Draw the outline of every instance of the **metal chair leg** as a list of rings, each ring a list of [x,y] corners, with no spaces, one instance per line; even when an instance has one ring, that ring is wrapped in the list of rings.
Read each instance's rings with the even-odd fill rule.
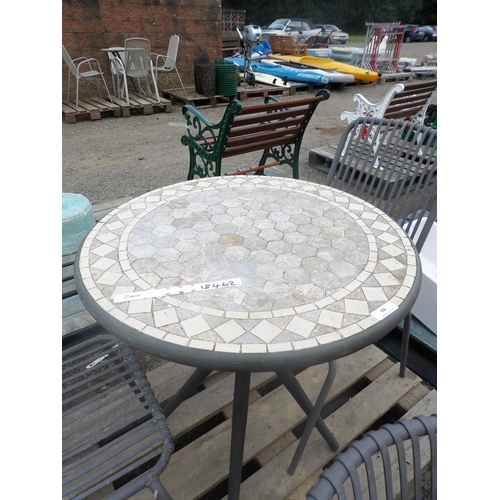
[[[171,496],[165,488],[157,478],[156,478],[148,485],[155,498],[155,499],[166,500],[173,500]]]

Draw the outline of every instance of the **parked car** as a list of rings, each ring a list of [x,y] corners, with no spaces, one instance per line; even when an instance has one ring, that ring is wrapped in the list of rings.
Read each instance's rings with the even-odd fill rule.
[[[270,34],[285,35],[291,35],[297,43],[302,43],[311,37],[317,35],[321,30],[321,28],[317,27],[309,20],[300,18],[284,18],[280,19],[277,19],[266,28],[261,28],[263,39],[268,39]]]
[[[329,43],[333,44],[335,43],[346,44],[349,38],[349,35],[341,30],[336,25],[330,24],[323,24],[325,25],[320,25],[322,29],[321,35],[324,32],[329,35]]]
[[[431,26],[430,26],[424,25],[426,26],[422,26],[418,27],[424,31],[424,36],[423,40],[424,42],[429,41],[437,41],[437,31]]]
[[[408,24],[406,28],[405,27],[404,37],[403,39],[406,43],[418,41],[423,41],[424,37],[424,32],[422,28],[421,30],[421,26],[420,26],[413,24]]]

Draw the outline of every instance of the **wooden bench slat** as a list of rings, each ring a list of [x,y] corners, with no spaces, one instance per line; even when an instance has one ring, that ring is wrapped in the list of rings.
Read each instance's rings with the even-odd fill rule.
[[[244,106],[239,114],[239,115],[243,116],[248,114],[259,113],[266,113],[270,111],[274,111],[282,109],[291,109],[303,107],[307,107],[315,103],[319,100],[323,99],[316,94],[316,96],[309,98],[305,98],[291,101],[281,102],[283,101],[275,102],[268,102],[264,104]]]
[[[271,123],[275,126],[280,124],[279,122],[286,121],[284,120],[295,118],[302,121],[303,117],[307,115],[309,111],[309,107],[297,109],[276,111],[271,113],[254,114],[250,116],[247,115],[235,118],[231,126],[232,130],[231,135],[237,132],[239,128],[252,125],[267,124]]]
[[[253,152],[255,152],[255,148],[250,144],[244,144],[234,147],[226,148],[224,155],[225,158]],[[286,136],[282,134],[281,137],[280,146],[288,145],[289,144],[293,144],[297,136],[295,135]],[[259,144],[263,149],[273,147],[275,147],[275,139],[269,139],[271,140],[259,142]]]
[[[75,281],[72,277],[72,279],[65,281],[63,281],[62,286],[62,298],[64,301],[64,299],[74,295],[77,293],[76,290]]]
[[[292,127],[299,129],[303,121],[301,117],[297,117],[295,118],[292,117],[282,120],[278,123],[274,122],[265,122],[254,125],[256,126],[250,127],[245,126],[243,127],[233,128],[233,132],[226,143],[229,145],[241,139],[242,136],[246,137],[250,140],[258,139],[259,133],[269,137],[269,131],[275,131],[282,132]],[[256,151],[261,148],[255,147]]]
[[[73,261],[74,263],[74,256],[73,259],[72,263],[67,265],[62,268],[62,280],[63,282],[73,278],[74,274],[74,266]]]

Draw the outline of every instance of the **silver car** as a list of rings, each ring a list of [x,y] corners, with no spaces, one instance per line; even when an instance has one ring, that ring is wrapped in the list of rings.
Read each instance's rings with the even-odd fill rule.
[[[349,38],[348,34],[340,30],[336,25],[330,24],[322,25],[322,31],[320,36],[324,35],[329,34],[329,43],[331,44],[338,43],[342,44],[346,44]]]
[[[268,39],[270,34],[285,35],[292,35],[296,43],[303,43],[311,37],[315,36],[320,32],[321,28],[317,27],[309,20],[300,18],[281,18],[283,19],[278,19],[265,28],[261,28],[263,39]]]

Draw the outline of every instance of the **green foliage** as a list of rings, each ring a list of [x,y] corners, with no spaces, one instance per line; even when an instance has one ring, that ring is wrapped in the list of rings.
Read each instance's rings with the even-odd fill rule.
[[[270,1],[266,0],[222,0],[222,9],[246,10],[246,24],[255,24],[261,26],[269,24],[276,19],[284,17],[299,17],[309,19],[316,24],[331,23],[335,24],[345,31],[356,33],[366,33],[366,22],[399,22],[403,24],[411,23],[437,25],[437,0],[298,0],[294,2],[279,0]]]

